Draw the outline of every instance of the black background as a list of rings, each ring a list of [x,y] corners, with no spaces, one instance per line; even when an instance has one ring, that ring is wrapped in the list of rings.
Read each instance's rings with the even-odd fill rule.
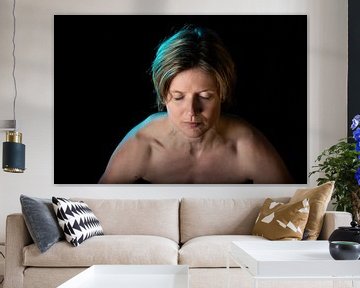
[[[297,184],[307,184],[307,15],[301,15],[110,15],[55,15],[54,20],[54,89],[54,116],[54,174],[54,184],[88,184],[97,183],[105,168],[114,149],[129,130],[152,113],[156,112],[155,95],[150,76],[150,67],[158,46],[161,41],[186,24],[198,24],[215,30],[221,37],[236,62],[238,78],[235,94],[236,100],[226,112],[239,115],[260,129],[280,153]]]

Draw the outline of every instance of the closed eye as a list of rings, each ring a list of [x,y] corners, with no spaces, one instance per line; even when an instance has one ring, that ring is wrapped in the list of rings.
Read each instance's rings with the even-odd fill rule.
[[[214,94],[212,93],[202,93],[198,96],[202,99],[205,100],[211,100],[209,99],[213,98]]]
[[[170,100],[178,101],[184,98],[184,95],[182,93],[175,91],[176,92],[170,92],[169,94],[170,96]]]
[[[179,101],[183,99],[185,97],[181,95],[176,95],[178,96],[174,96],[171,98],[175,101]]]

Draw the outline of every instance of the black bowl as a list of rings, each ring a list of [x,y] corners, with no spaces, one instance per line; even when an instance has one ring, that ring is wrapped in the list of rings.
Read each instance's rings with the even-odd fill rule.
[[[332,257],[336,260],[358,260],[360,256],[360,244],[356,242],[344,241],[331,241],[329,245],[329,250]]]

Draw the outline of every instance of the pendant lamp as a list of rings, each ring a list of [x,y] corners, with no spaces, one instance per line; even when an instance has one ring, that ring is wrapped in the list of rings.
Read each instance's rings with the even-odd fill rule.
[[[14,173],[20,173],[24,172],[25,168],[25,146],[22,142],[22,133],[17,131],[16,120],[16,106],[17,90],[15,72],[16,65],[15,48],[16,21],[15,12],[16,0],[13,0],[13,7],[12,11],[13,21],[13,35],[12,39],[13,49],[12,53],[13,59],[13,67],[12,74],[14,86],[13,113],[13,120],[4,120],[0,121],[0,130],[6,131],[6,138],[4,143],[3,141],[3,151],[2,166],[4,171]]]

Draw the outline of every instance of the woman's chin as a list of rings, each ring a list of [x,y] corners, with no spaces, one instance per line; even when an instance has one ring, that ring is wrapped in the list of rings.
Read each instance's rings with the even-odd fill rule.
[[[195,128],[193,129],[183,129],[182,132],[185,137],[190,138],[198,138],[204,135],[206,131],[202,130],[204,129]]]
[[[206,129],[205,125],[202,124],[194,125],[185,124],[181,125],[181,124],[175,126],[177,131],[181,133],[185,138],[192,138],[192,139],[201,137],[206,133],[208,129]]]

